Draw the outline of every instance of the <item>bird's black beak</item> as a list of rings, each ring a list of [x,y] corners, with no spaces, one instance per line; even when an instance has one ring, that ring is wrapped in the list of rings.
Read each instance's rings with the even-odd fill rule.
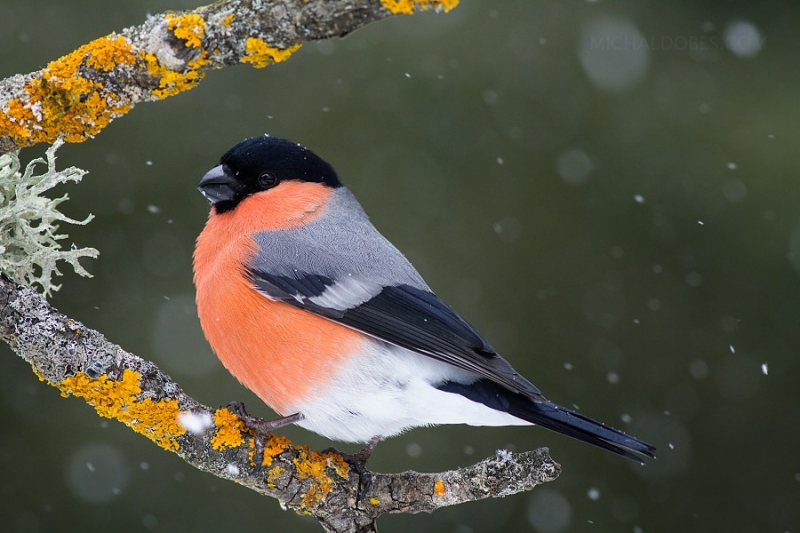
[[[198,189],[211,204],[215,205],[220,202],[230,202],[235,198],[239,184],[231,174],[227,171],[223,165],[218,165],[205,174],[199,183]]]

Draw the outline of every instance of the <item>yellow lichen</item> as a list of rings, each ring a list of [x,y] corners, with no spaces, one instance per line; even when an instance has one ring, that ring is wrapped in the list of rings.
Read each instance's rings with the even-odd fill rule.
[[[434,493],[435,495],[439,497],[443,497],[445,495],[446,489],[444,484],[442,480],[438,480],[435,482]]]
[[[189,62],[187,72],[177,72],[163,66],[153,53],[135,53],[126,38],[120,35],[111,34],[95,40],[50,63],[24,86],[25,97],[10,100],[5,109],[0,109],[0,131],[12,138],[18,146],[23,147],[42,142],[52,143],[60,134],[69,142],[80,142],[98,133],[115,118],[124,115],[133,107],[132,103],[107,89],[102,82],[87,78],[90,71],[80,70],[88,68],[100,72],[109,72],[121,65],[132,65],[143,62],[149,74],[158,79],[159,87],[151,93],[159,100],[192,88],[204,75],[201,69],[212,62],[204,49],[198,58]],[[201,15],[191,14],[182,16],[167,16],[167,27],[189,47],[200,47],[206,24]]]
[[[263,40],[253,37],[249,37],[246,46],[246,54],[242,59],[242,63],[252,63],[255,68],[263,68],[270,64],[281,62],[286,60],[302,45],[298,43],[286,49],[282,49],[270,46]]]
[[[233,448],[241,446],[245,441],[245,435],[251,431],[242,420],[239,416],[225,409],[219,409],[215,411],[214,422],[217,428],[215,435],[211,440],[212,448],[219,451],[228,448]]]
[[[11,138],[19,148],[42,142],[52,143],[60,134],[67,142],[80,142],[97,134],[114,119],[129,112],[134,105],[129,99],[111,91],[102,82],[88,78],[81,68],[107,73],[122,65],[144,65],[149,74],[157,78],[159,87],[151,92],[153,97],[162,99],[192,88],[205,76],[202,67],[212,63],[204,49],[199,58],[189,62],[188,72],[176,72],[162,65],[152,53],[134,52],[127,39],[122,35],[111,34],[95,40],[52,62],[25,83],[24,96],[12,99],[0,111],[0,132]],[[191,13],[182,15],[166,15],[167,28],[189,48],[202,48],[206,22],[200,14]],[[261,39],[249,36],[246,45],[246,52],[241,61],[259,68],[286,60],[300,47],[300,42],[286,49],[271,46]],[[458,5],[458,0],[381,0],[383,6],[394,14],[407,13],[434,8],[448,11]],[[221,21],[225,27],[230,27],[235,16],[231,13]]]
[[[380,504],[380,500],[378,498],[372,497],[370,498],[369,499],[369,503],[374,506],[376,506]]]
[[[447,12],[454,8],[458,5],[458,0],[381,0],[383,7],[394,14],[413,14],[417,9],[422,10],[427,10],[433,8],[438,9],[442,9]]]
[[[9,136],[21,147],[43,142],[53,142],[60,133],[68,142],[79,142],[98,133],[113,119],[126,113],[133,107],[130,103],[126,103],[117,95],[105,89],[102,83],[88,78],[79,70],[83,65],[94,70],[107,72],[122,64],[133,64],[137,60],[127,40],[122,36],[113,34],[97,39],[50,63],[24,86],[25,97],[12,99],[5,109],[0,109],[0,131]]]
[[[185,72],[175,71],[162,64],[154,53],[144,53],[139,56],[144,62],[149,74],[158,79],[159,88],[152,91],[153,96],[159,99],[163,99],[193,88],[205,75],[202,68],[212,63],[207,50],[201,50],[198,58],[187,62],[188,70]],[[182,40],[187,47],[199,49],[202,45],[202,39],[205,34],[205,20],[198,14],[179,15],[166,15],[167,27],[174,35]]]
[[[274,458],[283,453],[292,445],[291,441],[287,438],[270,433],[267,437],[264,447],[264,452],[262,462],[262,466],[270,466]]]
[[[342,478],[346,479],[349,473],[349,465],[344,461],[343,457],[339,454],[330,452],[322,455],[326,458],[329,467],[333,468],[337,475]]]
[[[95,45],[88,50],[89,55],[86,60],[86,65],[92,68],[106,72],[110,71],[118,65],[123,64],[134,64],[137,60],[124,36],[110,37],[94,41]]]
[[[127,413],[133,422],[126,422],[135,431],[146,436],[163,448],[170,450],[178,450],[179,444],[174,438],[185,433],[186,429],[178,423],[178,417],[181,413],[177,399],[167,399],[155,401],[148,397],[144,401],[130,405]]]
[[[269,486],[275,488],[275,482],[279,479],[283,471],[279,466],[275,466],[269,470],[267,476],[266,481]]]
[[[189,14],[181,16],[167,15],[166,17],[168,29],[177,37],[182,40],[187,47],[196,48],[201,46],[201,40],[204,35],[205,29],[205,21],[199,14]]]
[[[135,431],[147,437],[163,448],[170,450],[176,450],[180,447],[176,439],[187,431],[176,421],[180,412],[177,400],[169,399],[154,401],[149,397],[141,401],[136,396],[141,393],[140,382],[140,373],[126,369],[119,381],[112,380],[105,374],[94,380],[82,372],[66,378],[57,385],[64,397],[71,395],[83,398],[91,405],[93,405],[100,416],[117,419],[130,427]]]
[[[199,58],[188,63],[190,70],[184,73],[172,70],[162,65],[153,53],[148,53],[144,54],[143,58],[147,66],[148,73],[153,76],[159,79],[159,89],[155,89],[152,93],[155,97],[162,99],[193,88],[206,74],[199,69],[212,61],[207,56],[207,52],[203,51]]]
[[[333,482],[325,473],[327,465],[327,461],[319,452],[310,452],[306,446],[300,448],[300,454],[293,461],[296,467],[297,475],[298,479],[312,478],[319,483],[324,491],[328,492],[332,486]]]
[[[307,511],[315,506],[328,493],[337,485],[333,478],[337,476],[343,479],[347,479],[349,472],[349,466],[340,454],[333,452],[322,453],[310,451],[308,446],[295,446],[285,437],[269,434],[265,443],[262,466],[270,466],[275,458],[284,452],[292,451],[298,454],[293,460],[297,479],[302,480],[311,479],[309,490],[302,496],[302,508]],[[275,465],[267,472],[266,483],[272,487],[283,472],[279,466]],[[333,470],[333,474],[329,474],[329,470]]]
[[[307,511],[316,506],[322,499],[329,492],[336,486],[336,482],[326,473],[326,469],[330,468],[341,478],[346,479],[349,468],[340,455],[333,452],[322,453],[309,451],[307,446],[297,447],[298,455],[293,461],[296,469],[296,475],[299,480],[311,479],[310,489],[302,496],[302,508]]]
[[[133,106],[118,95],[108,90],[102,82],[91,80],[81,66],[101,72],[109,72],[120,65],[132,65],[143,60],[149,74],[159,79],[159,88],[152,92],[154,96],[161,99],[194,87],[204,74],[200,69],[211,62],[206,51],[188,64],[189,70],[185,73],[173,71],[161,65],[153,54],[136,54],[124,36],[113,34],[97,39],[50,63],[24,86],[25,97],[12,99],[4,109],[0,109],[0,131],[9,136],[21,147],[43,142],[52,142],[62,133],[67,142],[79,142],[98,133],[114,119],[127,113]],[[190,47],[200,47],[205,23],[199,14],[168,18],[168,27]]]
[[[208,58],[208,51],[203,50],[200,56],[196,59],[189,62],[188,65],[192,70],[197,70],[206,65],[213,63],[211,59]]]

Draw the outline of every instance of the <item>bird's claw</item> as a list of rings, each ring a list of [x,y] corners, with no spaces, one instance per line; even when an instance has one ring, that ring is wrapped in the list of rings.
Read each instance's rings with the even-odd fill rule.
[[[368,494],[370,490],[372,477],[366,467],[366,465],[382,436],[375,436],[369,441],[365,447],[355,454],[344,454],[348,463],[356,470],[359,479],[358,500],[361,501],[366,500]]]

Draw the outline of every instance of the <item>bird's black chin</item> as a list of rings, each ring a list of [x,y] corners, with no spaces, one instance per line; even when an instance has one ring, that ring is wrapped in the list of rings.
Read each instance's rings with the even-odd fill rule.
[[[221,165],[210,170],[200,181],[198,188],[203,195],[215,208],[218,213],[229,209],[236,204],[240,186],[233,176]]]
[[[212,205],[214,211],[217,215],[231,211],[238,205],[239,201],[235,200],[225,201],[213,202]]]

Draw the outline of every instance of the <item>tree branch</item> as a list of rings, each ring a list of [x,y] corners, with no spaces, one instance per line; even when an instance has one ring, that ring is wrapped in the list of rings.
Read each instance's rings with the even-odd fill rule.
[[[285,60],[305,42],[344,36],[369,23],[397,14],[408,14],[432,8],[450,10],[459,0],[223,0],[191,11],[151,15],[145,23],[97,39],[50,63],[42,70],[25,75],[15,75],[0,82],[0,154],[42,142],[53,143],[60,134],[69,142],[80,142],[95,135],[114,119],[127,113],[139,102],[159,100],[195,87],[208,70],[247,62],[258,68]]]
[[[189,396],[154,364],[138,357],[109,342],[103,335],[63,315],[53,308],[32,288],[14,283],[0,276],[0,337],[31,366],[40,379],[58,388],[64,396],[72,395],[84,398],[102,416],[119,420],[165,449],[176,453],[192,466],[277,499],[297,512],[314,516],[329,532],[376,532],[375,520],[380,514],[430,512],[438,508],[491,497],[501,497],[532,489],[537,485],[557,478],[561,469],[545,448],[518,454],[502,451],[470,467],[436,474],[411,472],[384,474],[370,472],[352,456],[333,450],[316,452],[274,434],[257,436],[236,414],[225,408],[215,409],[203,405]]]

